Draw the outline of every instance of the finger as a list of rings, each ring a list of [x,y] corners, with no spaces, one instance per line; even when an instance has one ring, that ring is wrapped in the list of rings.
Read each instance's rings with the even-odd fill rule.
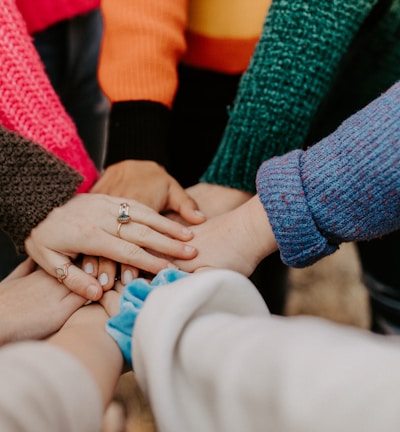
[[[114,284],[114,289],[117,293],[122,294],[123,291],[125,287],[123,283],[120,281],[116,281],[115,286]]]
[[[126,264],[132,267],[155,274],[161,270],[167,268],[176,268],[176,266],[170,263],[170,261],[165,258],[158,257],[147,251],[136,244],[110,236],[106,246],[102,243],[97,244],[101,255],[106,255],[113,256],[115,260],[123,264]]]
[[[84,255],[82,259],[82,270],[86,273],[96,278],[97,278],[98,274],[99,258],[94,256],[92,256]]]
[[[44,260],[45,264],[43,267],[46,272],[56,278],[61,276],[62,278],[61,282],[73,292],[89,300],[97,301],[101,296],[103,291],[98,281],[92,276],[86,273],[71,262],[69,258],[64,255],[51,251],[47,251],[46,261]],[[55,263],[52,265],[48,264],[50,263]]]
[[[35,269],[36,265],[36,263],[29,257],[16,267],[8,276],[3,279],[3,281],[16,279],[22,277],[26,276],[31,273]]]
[[[133,280],[137,278],[139,274],[139,270],[135,267],[129,266],[130,265],[121,264],[121,281],[123,285],[127,285],[128,284]]]
[[[186,243],[168,237],[150,228],[146,225],[143,225],[135,222],[131,222],[123,225],[120,230],[121,239],[145,248],[150,249],[169,256],[185,259],[189,259],[194,258],[197,254],[197,250],[192,246]]]
[[[99,257],[98,262],[98,281],[102,287],[103,291],[107,291],[111,289],[114,285],[117,268],[117,264],[113,261],[107,258]]]
[[[204,222],[206,219],[205,215],[200,211],[198,206],[195,200],[188,195],[185,191],[179,184],[175,184],[170,187],[169,209],[177,213],[186,221],[190,224],[198,224]]]
[[[186,241],[193,238],[193,232],[189,229],[179,223],[165,217],[161,215],[152,209],[136,201],[131,201],[134,203],[130,207],[130,220],[147,226],[161,233],[167,234],[176,239]]]
[[[120,298],[120,294],[118,291],[114,290],[110,290],[106,292],[105,292],[99,301],[99,302],[103,307],[108,315],[111,317],[117,315],[120,311],[119,302]]]

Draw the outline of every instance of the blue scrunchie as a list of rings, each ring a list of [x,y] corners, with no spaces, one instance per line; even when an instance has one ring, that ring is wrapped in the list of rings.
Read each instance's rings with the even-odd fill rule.
[[[121,351],[125,359],[132,368],[132,359],[131,354],[132,336],[133,330],[137,315],[142,308],[145,300],[152,289],[157,286],[165,285],[187,276],[189,273],[173,269],[166,269],[159,272],[150,283],[146,280],[142,278],[136,279],[127,285],[124,289],[120,299],[120,312],[116,315],[108,320],[106,324],[106,330],[118,344]]]

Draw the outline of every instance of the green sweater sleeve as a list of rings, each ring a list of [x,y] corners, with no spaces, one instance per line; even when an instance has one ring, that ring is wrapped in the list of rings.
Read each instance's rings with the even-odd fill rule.
[[[378,0],[355,0],[350,2],[342,0],[304,0],[300,1],[284,0],[274,0],[264,23],[263,31],[248,68],[241,80],[238,91],[222,141],[212,162],[201,178],[204,182],[215,183],[255,193],[255,181],[257,170],[261,163],[273,156],[283,154],[293,149],[302,147],[314,115],[331,85],[338,70],[341,61],[358,31],[376,4]]]

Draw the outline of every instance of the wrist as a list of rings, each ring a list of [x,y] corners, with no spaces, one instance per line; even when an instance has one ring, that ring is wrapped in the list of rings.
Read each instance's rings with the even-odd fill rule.
[[[278,250],[278,245],[269,222],[268,216],[264,208],[257,195],[256,195],[242,206],[245,214],[243,216],[247,223],[247,228],[249,237],[252,241],[254,254],[259,262],[260,261],[269,255]]]

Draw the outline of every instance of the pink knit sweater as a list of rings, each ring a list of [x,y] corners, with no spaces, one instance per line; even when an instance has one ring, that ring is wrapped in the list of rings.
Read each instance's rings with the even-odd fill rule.
[[[42,30],[59,21],[70,18],[74,16],[88,12],[100,6],[100,0],[15,0],[15,2],[22,14],[27,25],[28,31],[31,33]]]
[[[89,157],[78,134],[73,121],[66,112],[50,83],[45,72],[44,68],[28,34],[26,25],[18,9],[14,0],[0,0],[0,123],[5,127],[26,137],[39,144],[65,161],[84,176],[84,181],[77,192],[87,192],[98,176],[95,166]],[[65,4],[69,1],[54,0],[35,2],[31,0],[20,2],[25,4],[32,3]],[[88,4],[90,0],[85,0],[81,4]],[[80,3],[77,1],[69,3]]]

